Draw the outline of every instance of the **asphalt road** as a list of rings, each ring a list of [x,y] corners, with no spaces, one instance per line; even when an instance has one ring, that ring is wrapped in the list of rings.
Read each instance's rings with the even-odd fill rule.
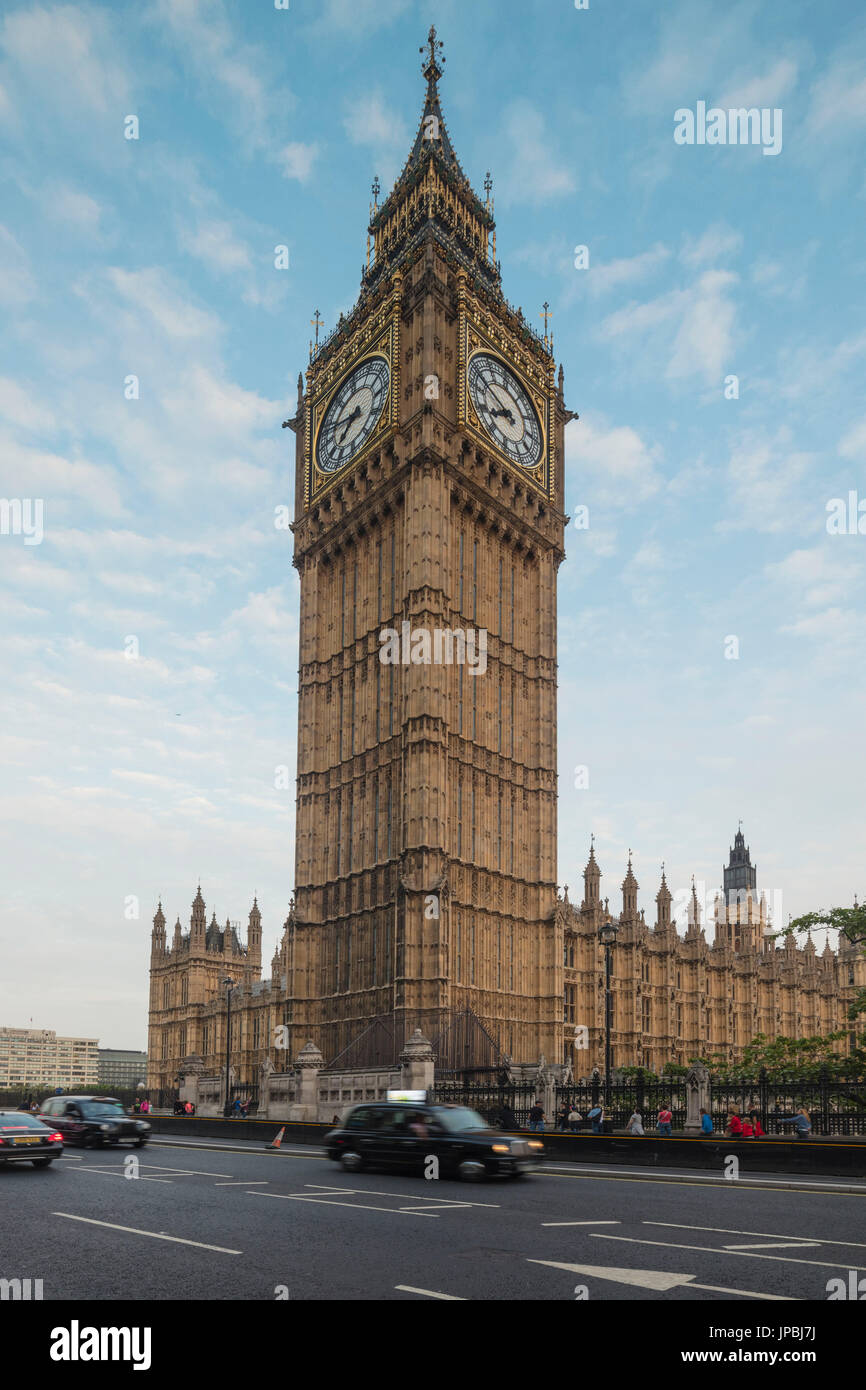
[[[622,1168],[599,1172],[556,1162],[522,1179],[473,1184],[380,1172],[348,1176],[316,1150],[289,1147],[273,1153],[251,1143],[227,1149],[214,1141],[185,1141],[182,1147],[156,1140],[143,1150],[70,1150],[48,1170],[0,1165],[0,1278],[42,1279],[44,1300],[274,1300],[280,1296],[295,1300],[620,1300],[736,1300],[779,1311],[775,1298],[826,1301],[828,1279],[866,1276],[866,1195],[758,1189],[740,1184],[708,1185],[698,1174],[680,1173],[669,1183]],[[130,1160],[138,1160],[138,1178],[125,1176]]]

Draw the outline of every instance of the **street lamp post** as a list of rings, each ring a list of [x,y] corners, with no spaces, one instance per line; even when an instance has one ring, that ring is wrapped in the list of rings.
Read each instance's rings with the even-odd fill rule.
[[[609,918],[600,928],[598,935],[605,949],[605,1112],[609,1111],[610,1105],[612,1002],[611,980],[612,976],[612,948],[615,943],[619,926]]]
[[[229,1118],[231,1114],[230,1083],[230,1057],[231,1035],[231,1000],[232,992],[235,982],[227,976],[222,982],[226,987],[227,997],[226,1057],[225,1068],[225,1094],[224,1117]]]

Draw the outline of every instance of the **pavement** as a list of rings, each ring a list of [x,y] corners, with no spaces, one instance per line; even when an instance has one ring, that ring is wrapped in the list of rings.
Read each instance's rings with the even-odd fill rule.
[[[315,1148],[289,1145],[269,1152],[260,1143],[154,1139],[144,1150],[68,1151],[49,1170],[0,1166],[0,1278],[43,1279],[43,1299],[446,1301],[662,1299],[767,1303],[783,1300],[827,1300],[830,1279],[860,1280],[866,1267],[866,1189],[842,1179],[796,1179],[754,1175],[735,1181],[687,1170],[642,1172],[623,1167],[550,1163],[523,1179],[470,1184],[381,1171],[348,1176]]]

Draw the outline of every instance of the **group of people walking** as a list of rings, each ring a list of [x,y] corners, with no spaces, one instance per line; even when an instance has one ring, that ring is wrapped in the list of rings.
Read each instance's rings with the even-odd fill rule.
[[[590,1108],[585,1116],[571,1103],[563,1101],[556,1114],[556,1129],[561,1132],[575,1132],[584,1119],[590,1120],[593,1134],[604,1133],[605,1110],[600,1102]],[[757,1110],[751,1109],[742,1113],[735,1109],[730,1109],[724,1132],[728,1137],[745,1139],[766,1137],[766,1133]],[[775,1113],[772,1119],[780,1125],[792,1125],[799,1139],[808,1138],[812,1131],[811,1118],[806,1108],[801,1106],[792,1117]],[[659,1135],[672,1137],[673,1114],[666,1102],[658,1111],[656,1119],[656,1131]],[[536,1099],[529,1111],[528,1126],[531,1131],[543,1133],[545,1128],[545,1114],[541,1101]],[[641,1113],[635,1108],[626,1123],[625,1130],[628,1135],[641,1136],[646,1134]],[[504,1104],[499,1115],[499,1126],[506,1131],[520,1128],[512,1108]],[[715,1132],[712,1115],[702,1107],[699,1112],[701,1134],[711,1135]]]

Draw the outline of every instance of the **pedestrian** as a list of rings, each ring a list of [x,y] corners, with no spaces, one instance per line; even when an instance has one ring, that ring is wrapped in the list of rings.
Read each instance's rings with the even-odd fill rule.
[[[589,1110],[587,1117],[592,1121],[592,1132],[595,1134],[602,1134],[603,1130],[604,1110],[602,1104],[598,1104]]]
[[[38,1103],[34,1100],[31,1104],[30,1109],[31,1114],[37,1114],[39,1109]]]
[[[801,1106],[794,1117],[782,1117],[779,1122],[782,1124],[791,1124],[795,1127],[798,1139],[807,1139],[811,1136],[812,1128],[811,1117],[805,1107]]]
[[[499,1116],[499,1127],[505,1131],[513,1131],[519,1128],[518,1122],[511,1106],[504,1102],[500,1107]]]
[[[583,1116],[573,1104],[570,1108],[568,1118],[569,1129],[571,1133],[575,1133],[578,1125],[582,1122]]]
[[[134,1102],[133,1109],[134,1114],[140,1114],[141,1110],[141,1103],[140,1098],[136,1098]]]
[[[239,1097],[235,1099],[233,1107],[233,1111],[235,1118],[241,1114],[241,1102]]]
[[[529,1127],[531,1131],[540,1132],[544,1133],[544,1110],[537,1098],[529,1112]]]
[[[568,1119],[569,1107],[567,1103],[563,1102],[558,1112],[557,1123],[557,1128],[562,1132],[566,1132],[568,1125]]]
[[[191,1116],[193,1113],[193,1106],[191,1102],[187,1101],[184,1106],[184,1112],[187,1116]]]
[[[757,1110],[751,1110],[748,1115],[752,1124],[754,1137],[765,1137],[765,1131],[762,1126]]]
[[[672,1113],[665,1103],[658,1113],[657,1122],[657,1126],[659,1134],[669,1137],[672,1135]]]
[[[700,1108],[700,1116],[701,1132],[704,1134],[713,1134],[713,1123],[712,1118],[705,1108]]]
[[[645,1132],[642,1123],[642,1118],[639,1112],[635,1109],[629,1119],[626,1126],[626,1133],[637,1136],[643,1136]]]
[[[742,1118],[742,1128],[741,1132],[743,1138],[754,1138],[754,1129],[750,1117],[747,1115]]]
[[[737,1112],[733,1109],[729,1111],[727,1127],[725,1133],[732,1137],[742,1137],[742,1122]]]

